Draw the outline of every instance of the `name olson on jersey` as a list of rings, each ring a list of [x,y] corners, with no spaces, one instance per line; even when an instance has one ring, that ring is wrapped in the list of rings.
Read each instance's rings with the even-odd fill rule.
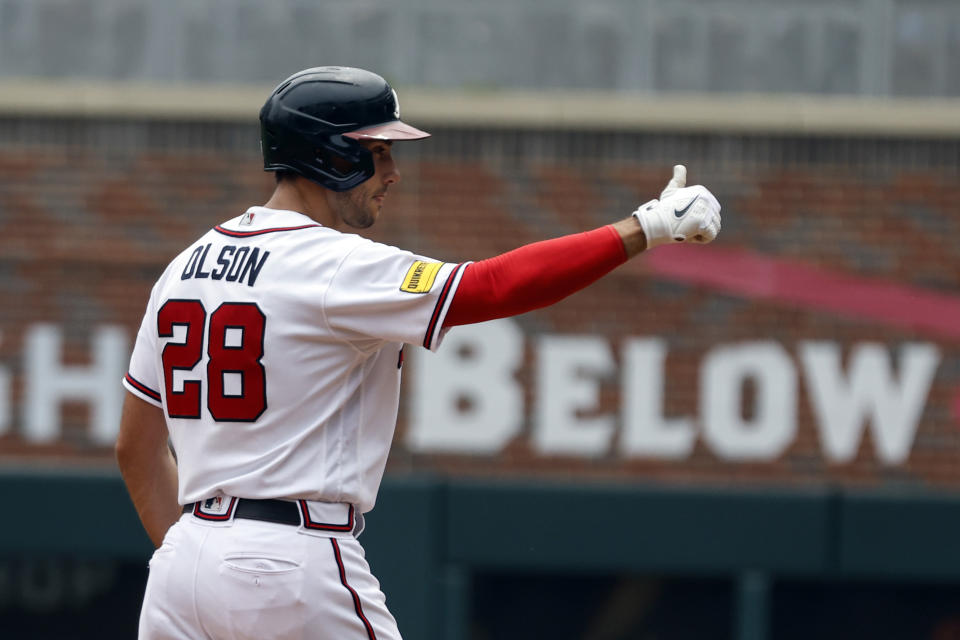
[[[229,282],[245,282],[249,286],[253,286],[270,253],[269,251],[263,251],[262,256],[259,247],[237,247],[233,245],[224,245],[216,256],[215,267],[204,269],[213,243],[209,243],[195,248],[189,258],[181,276],[182,281],[191,278],[221,280],[225,280]]]

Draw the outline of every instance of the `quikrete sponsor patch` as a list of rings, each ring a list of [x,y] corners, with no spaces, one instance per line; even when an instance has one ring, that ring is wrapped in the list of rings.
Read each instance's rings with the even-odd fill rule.
[[[442,263],[415,261],[408,271],[400,288],[401,291],[412,293],[425,293],[430,290],[441,267]]]

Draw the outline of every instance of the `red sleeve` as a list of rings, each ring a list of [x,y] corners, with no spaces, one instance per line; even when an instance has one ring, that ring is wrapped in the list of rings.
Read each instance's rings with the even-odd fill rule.
[[[595,230],[530,244],[492,258],[470,264],[466,266],[443,326],[453,326],[479,322],[516,315],[553,304],[587,286],[627,260],[627,254],[619,234],[613,226],[609,225]]]

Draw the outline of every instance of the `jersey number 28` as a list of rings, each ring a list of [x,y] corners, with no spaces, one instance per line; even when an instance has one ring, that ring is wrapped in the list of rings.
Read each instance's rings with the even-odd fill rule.
[[[161,338],[173,337],[175,326],[185,326],[185,339],[179,343],[169,343],[163,348],[162,358],[168,415],[172,418],[200,419],[204,379],[183,381],[181,391],[174,390],[174,371],[192,371],[202,359],[205,330],[209,332],[205,381],[207,406],[213,420],[253,422],[266,410],[266,375],[261,360],[263,356],[263,341],[266,317],[255,303],[224,302],[210,315],[208,324],[206,310],[200,300],[170,299],[162,306],[157,315],[158,333]]]

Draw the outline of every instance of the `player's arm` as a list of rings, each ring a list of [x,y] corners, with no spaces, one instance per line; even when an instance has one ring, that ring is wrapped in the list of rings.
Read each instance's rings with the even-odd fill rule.
[[[181,515],[181,509],[178,503],[178,485],[176,464],[167,444],[168,432],[162,410],[127,392],[123,408],[120,429],[115,449],[119,467],[129,493],[142,523],[154,545],[159,547],[167,530]]]
[[[672,242],[706,243],[712,241],[720,231],[720,206],[713,194],[701,186],[685,187],[686,168],[677,164],[672,178],[658,200],[652,200],[642,205],[628,218],[595,230],[531,244],[493,258],[469,264],[466,268],[444,321],[444,326],[454,326],[512,316],[550,305],[587,286],[630,258],[651,247]]]

